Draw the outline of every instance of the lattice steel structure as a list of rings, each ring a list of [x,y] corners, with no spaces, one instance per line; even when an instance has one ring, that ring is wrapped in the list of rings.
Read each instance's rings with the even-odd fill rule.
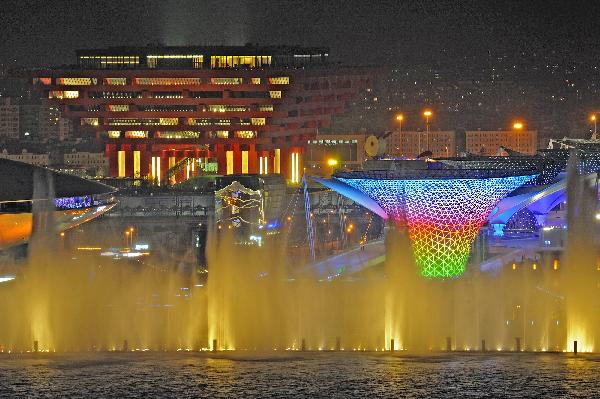
[[[469,257],[471,245],[492,210],[501,199],[537,175],[531,174],[516,176],[509,176],[491,171],[471,171],[472,178],[467,177],[465,171],[458,173],[459,178],[451,178],[446,172],[422,170],[420,178],[416,178],[416,174],[400,173],[404,178],[389,179],[363,178],[352,178],[352,172],[336,178],[360,191],[377,202],[390,218],[407,226],[417,266],[425,277],[441,278],[458,276],[464,272]],[[366,172],[358,172],[359,177]]]

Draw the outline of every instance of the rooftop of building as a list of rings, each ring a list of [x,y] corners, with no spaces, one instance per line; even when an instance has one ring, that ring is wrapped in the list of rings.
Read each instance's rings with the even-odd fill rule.
[[[159,55],[200,55],[209,56],[213,55],[249,56],[256,55],[265,56],[286,55],[307,56],[322,55],[329,56],[329,47],[305,47],[297,45],[278,45],[264,46],[252,43],[248,43],[242,46],[224,45],[171,46],[167,46],[159,44],[149,44],[145,46],[112,46],[104,48],[94,49],[81,49],[76,51],[77,56],[136,56]]]

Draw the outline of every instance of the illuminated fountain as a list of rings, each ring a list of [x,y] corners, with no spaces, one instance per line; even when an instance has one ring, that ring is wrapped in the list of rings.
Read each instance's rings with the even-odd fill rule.
[[[454,350],[560,351],[573,349],[572,341],[579,341],[579,351],[598,351],[600,323],[596,310],[600,302],[596,264],[598,253],[589,222],[596,205],[592,186],[575,176],[570,178],[570,237],[564,258],[524,259],[484,273],[478,266],[481,259],[472,244],[489,214],[503,196],[536,174],[529,170],[503,171],[421,169],[415,172],[389,171],[368,175],[342,174],[326,183],[385,218],[393,220],[386,239],[386,259],[383,267],[374,266],[355,275],[340,274],[332,278],[323,277],[315,268],[306,267],[308,260],[286,256],[285,234],[261,242],[240,240],[233,228],[216,228],[207,243],[208,281],[200,281],[197,274],[188,275],[169,264],[114,263],[109,259],[85,258],[73,259],[61,246],[50,207],[34,208],[34,234],[27,263],[19,272],[15,281],[0,285],[0,350],[130,350],[195,350],[215,348],[219,350],[404,350],[415,352]],[[222,226],[235,225],[235,218],[249,219],[261,207],[255,207],[257,194],[228,183],[226,192],[220,192]]]

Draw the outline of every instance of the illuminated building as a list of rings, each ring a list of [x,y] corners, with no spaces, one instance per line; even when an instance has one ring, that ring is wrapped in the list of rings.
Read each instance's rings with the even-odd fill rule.
[[[319,128],[329,127],[332,115],[343,113],[346,105],[369,80],[362,69],[329,66],[327,48],[265,47],[247,45],[240,47],[155,47],[135,48],[117,47],[105,49],[77,51],[78,65],[74,68],[45,69],[34,72],[34,82],[43,92],[42,96],[59,105],[65,117],[72,119],[79,128],[104,141],[112,177],[149,177],[158,182],[164,181],[168,170],[180,170],[168,179],[172,182],[188,178],[186,171],[178,164],[193,165],[192,175],[215,168],[219,174],[282,173],[291,183],[299,183],[303,168],[302,154],[307,140],[314,138]]]
[[[537,175],[537,169],[524,167],[513,170],[469,168],[453,168],[438,162],[430,163],[415,161],[396,162],[392,161],[378,161],[363,171],[339,172],[334,175],[333,183],[322,178],[318,181],[358,202],[383,217],[407,227],[416,263],[423,276],[440,278],[457,276],[463,273],[468,261],[471,246],[488,216],[501,199]]]
[[[0,194],[0,249],[2,249],[27,242],[32,232],[34,206],[38,206],[52,210],[58,231],[62,231],[81,224],[103,214],[112,208],[115,204],[112,187],[73,176],[57,173],[43,168],[4,159],[0,159],[0,185],[3,189]],[[50,196],[48,187],[44,190],[39,187],[48,181],[50,175],[54,185],[54,199]],[[38,190],[34,195],[34,184]]]

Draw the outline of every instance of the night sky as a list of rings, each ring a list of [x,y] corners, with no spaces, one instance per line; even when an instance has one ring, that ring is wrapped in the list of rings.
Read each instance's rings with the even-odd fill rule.
[[[215,0],[195,1],[184,0],[178,1],[54,1],[2,0],[0,16],[0,61],[5,67],[57,65],[75,62],[74,51],[79,48],[94,48],[119,45],[140,45],[161,43],[166,45],[229,44],[240,45],[245,43],[319,45],[330,46],[332,55],[338,60],[350,64],[374,64],[410,62],[428,62],[442,51],[451,56],[479,55],[489,51],[509,53],[526,52],[553,53],[562,58],[596,58],[600,42],[600,3],[591,1],[437,1],[433,0],[397,1],[219,1]]]

